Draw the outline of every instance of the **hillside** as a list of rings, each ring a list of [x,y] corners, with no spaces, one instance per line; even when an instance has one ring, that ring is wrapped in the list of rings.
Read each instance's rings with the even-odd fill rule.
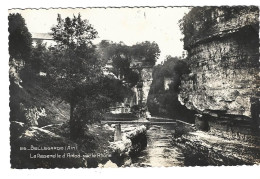
[[[104,164],[107,162],[108,158],[95,158],[83,157],[79,158],[71,157],[67,157],[59,159],[55,158],[44,158],[44,156],[54,157],[65,154],[63,150],[38,150],[35,148],[47,148],[70,147],[73,149],[66,150],[66,154],[70,154],[76,156],[81,155],[86,155],[92,152],[104,153],[107,149],[109,145],[109,141],[113,141],[113,132],[94,124],[92,125],[88,125],[89,129],[85,131],[84,137],[75,141],[69,140],[69,127],[68,123],[69,119],[69,105],[52,95],[48,90],[43,87],[44,78],[40,77],[28,83],[22,82],[18,74],[10,78],[10,106],[11,110],[10,117],[10,130],[11,136],[10,140],[11,148],[11,168],[60,168],[97,167],[99,163]]]
[[[15,121],[26,122],[26,120],[40,127],[51,124],[55,123],[56,124],[65,122],[69,120],[69,105],[63,101],[51,95],[49,91],[45,89],[41,86],[42,82],[41,77],[32,83],[23,84],[19,86],[11,80],[10,89],[10,107],[12,111],[10,114],[10,120]]]

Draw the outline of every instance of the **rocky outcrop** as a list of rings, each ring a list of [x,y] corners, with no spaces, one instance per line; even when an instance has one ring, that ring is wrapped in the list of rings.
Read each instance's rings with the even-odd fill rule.
[[[247,138],[246,141],[241,139],[237,134],[231,133],[223,136],[223,131],[219,132],[214,131],[206,132],[195,129],[197,128],[193,125],[176,120],[177,124],[173,137],[173,144],[183,152],[184,158],[184,166],[207,166],[211,165],[215,166],[228,165],[252,165],[260,163],[260,149],[259,144],[260,138],[255,136],[256,137]]]
[[[28,125],[29,124],[32,126],[37,126],[38,124],[38,119],[42,117],[46,117],[47,115],[45,111],[45,108],[42,108],[38,109],[37,107],[35,107],[31,108],[25,109],[25,116],[28,121]]]
[[[147,66],[143,67],[140,67],[139,74],[140,72],[140,81],[141,83],[134,87],[135,89],[136,94],[137,104],[141,103],[142,104],[146,105],[147,104],[147,100],[151,84],[152,84],[152,73],[153,69],[152,66]]]
[[[241,142],[241,140],[227,139],[223,139],[223,137],[212,135],[206,132],[200,131],[194,131],[196,132],[191,132],[177,139],[177,146],[181,148],[185,157],[185,166],[205,166],[212,165],[217,166],[226,165],[230,166],[231,165],[252,165],[260,163],[260,154],[259,156],[260,149],[259,145],[246,142]]]
[[[119,103],[114,107],[112,107],[110,112],[114,114],[125,113],[129,113],[134,111],[131,111],[131,108],[138,106],[139,106],[138,110],[135,112],[139,113],[138,117],[144,117],[144,118],[150,115],[148,112],[147,107],[147,101],[149,92],[152,82],[152,77],[153,65],[149,64],[150,65],[145,64],[141,61],[136,65],[131,64],[131,68],[139,75],[139,80],[136,85],[131,88],[132,94],[124,99],[124,102],[119,104]]]
[[[259,133],[260,121],[259,119],[260,99],[259,54],[259,9],[256,7],[205,7],[201,8],[193,8],[184,21],[184,46],[188,53],[188,59],[191,71],[190,74],[183,76],[180,93],[178,97],[179,101],[189,109],[197,111],[196,122],[205,130],[217,130],[250,135]],[[192,33],[188,33],[187,28],[189,28]],[[193,23],[188,19],[192,19]]]
[[[122,131],[122,139],[118,141],[112,142],[111,141],[109,149],[110,148],[112,152],[112,155],[111,160],[119,166],[123,166],[122,165],[126,166],[131,164],[131,160],[130,156],[134,155],[138,153],[146,147],[147,143],[146,131],[146,127],[143,125],[141,126],[128,126],[123,128]]]
[[[136,126],[124,128],[122,130],[122,140],[117,141],[113,142],[111,142],[110,148],[112,149],[113,153],[117,153],[121,156],[123,155],[127,155],[134,150],[139,150],[137,149],[136,149],[134,145],[139,142],[136,142],[135,144],[135,139],[138,138],[143,135],[146,135],[146,127],[142,125],[143,126]],[[145,142],[141,144],[145,145]]]

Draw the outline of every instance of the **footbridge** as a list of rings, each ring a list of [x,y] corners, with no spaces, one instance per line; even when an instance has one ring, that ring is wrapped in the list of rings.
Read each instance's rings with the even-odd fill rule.
[[[138,121],[101,121],[101,124],[119,124],[117,125],[124,124],[132,124],[147,125],[164,125],[168,124],[172,125],[176,125],[176,121],[170,122],[166,121],[168,122],[156,122],[152,121],[154,122],[150,121],[140,121],[136,120]]]

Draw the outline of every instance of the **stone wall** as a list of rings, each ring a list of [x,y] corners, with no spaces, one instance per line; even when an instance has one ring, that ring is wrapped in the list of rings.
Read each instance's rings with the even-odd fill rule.
[[[232,17],[225,21],[225,12],[218,8],[209,9],[216,15],[211,18],[215,18],[215,23],[208,29],[215,29],[205,34],[199,34],[199,28],[197,28],[197,36],[188,41],[184,41],[185,48],[188,52],[188,57],[190,65],[191,73],[187,75],[183,76],[179,97],[179,101],[189,109],[197,111],[201,115],[197,115],[198,121],[205,121],[210,124],[209,127],[214,129],[216,123],[219,123],[230,126],[236,130],[236,132],[249,133],[245,128],[253,128],[257,129],[260,125],[259,116],[260,103],[259,102],[260,98],[259,55],[259,37],[258,33],[259,21],[259,11],[256,7],[255,10],[247,9],[249,7],[245,7],[236,12]],[[203,26],[204,18],[197,20],[195,24],[199,27]],[[227,127],[220,127],[220,131]]]

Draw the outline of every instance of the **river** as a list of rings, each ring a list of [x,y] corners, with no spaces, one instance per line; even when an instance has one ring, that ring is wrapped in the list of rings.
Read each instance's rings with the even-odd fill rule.
[[[184,157],[180,149],[179,149],[172,144],[172,135],[174,130],[174,126],[168,125],[151,125],[147,130],[147,146],[144,150],[140,152],[140,154],[134,157],[132,157],[132,163],[137,166],[146,166],[157,167],[164,166],[162,167],[180,166],[184,166]],[[167,119],[152,118],[153,121],[161,122],[166,120],[167,122]]]

